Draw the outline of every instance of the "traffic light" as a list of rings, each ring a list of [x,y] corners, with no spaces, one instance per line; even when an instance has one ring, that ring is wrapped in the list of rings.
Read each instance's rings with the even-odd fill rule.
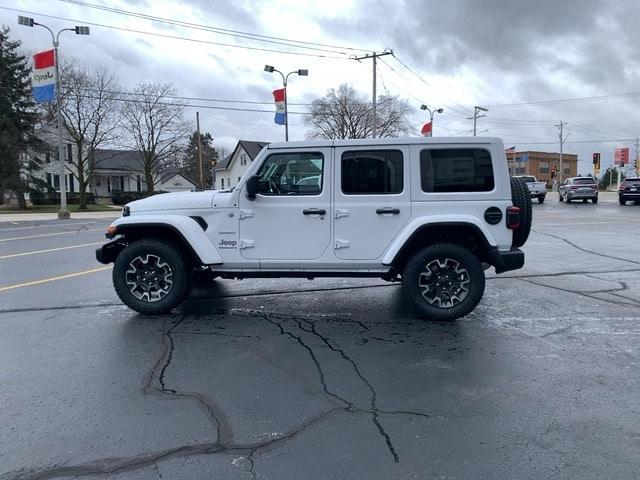
[[[600,170],[600,153],[593,153],[593,167],[594,173],[595,175],[599,174]]]

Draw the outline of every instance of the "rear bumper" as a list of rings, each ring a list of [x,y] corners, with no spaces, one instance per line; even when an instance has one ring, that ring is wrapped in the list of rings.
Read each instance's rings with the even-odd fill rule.
[[[566,194],[566,198],[571,199],[586,199],[597,198],[598,196],[598,192],[595,192],[592,191],[588,192],[569,192]]]
[[[640,199],[640,191],[635,191],[633,192],[629,191],[625,191],[623,192],[619,192],[619,196],[620,198],[631,199]]]
[[[489,251],[489,263],[494,266],[496,273],[501,273],[522,268],[524,265],[525,256],[523,251],[517,248],[512,248],[508,251],[501,251],[494,247]]]

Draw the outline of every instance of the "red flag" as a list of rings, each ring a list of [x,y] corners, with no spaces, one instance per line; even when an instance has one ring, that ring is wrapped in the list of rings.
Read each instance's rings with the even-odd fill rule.
[[[424,124],[421,130],[421,133],[423,136],[430,137],[432,136],[432,122],[427,122],[429,123]]]
[[[54,50],[48,50],[43,52],[37,53],[33,55],[34,61],[34,69],[42,69],[55,66],[55,59]]]

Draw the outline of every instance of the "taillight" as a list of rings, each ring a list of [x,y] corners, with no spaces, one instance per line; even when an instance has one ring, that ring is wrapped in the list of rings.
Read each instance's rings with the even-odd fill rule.
[[[577,186],[572,186],[571,185],[570,190],[578,190],[579,187]]]
[[[626,185],[624,181],[622,182],[621,182],[619,186],[619,190],[624,190],[626,187]]]
[[[519,207],[513,206],[509,206],[506,210],[506,220],[508,229],[518,229],[520,226],[520,211]]]

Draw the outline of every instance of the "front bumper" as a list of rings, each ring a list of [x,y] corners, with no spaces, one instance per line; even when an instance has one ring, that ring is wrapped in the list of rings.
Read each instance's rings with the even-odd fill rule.
[[[104,264],[108,264],[114,262],[120,252],[124,249],[126,245],[123,240],[119,239],[107,243],[102,246],[96,250],[96,257],[97,261]]]
[[[525,256],[523,251],[517,248],[512,248],[508,251],[501,251],[494,247],[489,252],[489,263],[494,266],[496,273],[502,273],[506,271],[514,270],[522,268],[524,265]]]

